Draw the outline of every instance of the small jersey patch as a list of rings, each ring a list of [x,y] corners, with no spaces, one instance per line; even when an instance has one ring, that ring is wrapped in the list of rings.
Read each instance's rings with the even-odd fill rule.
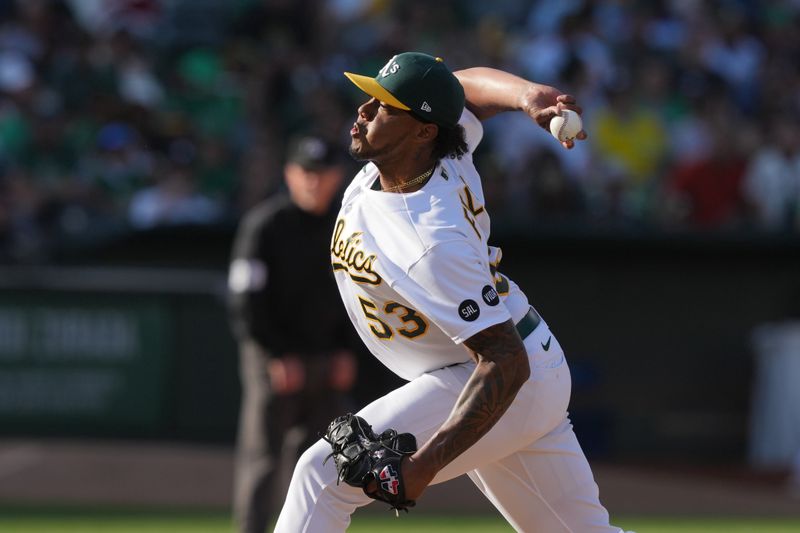
[[[475,320],[479,317],[480,313],[480,309],[478,305],[475,301],[471,299],[467,299],[462,302],[459,306],[458,312],[460,316],[464,321],[471,322]]]
[[[490,285],[486,285],[482,290],[482,297],[485,303],[490,306],[495,306],[499,304],[500,299],[496,289]]]

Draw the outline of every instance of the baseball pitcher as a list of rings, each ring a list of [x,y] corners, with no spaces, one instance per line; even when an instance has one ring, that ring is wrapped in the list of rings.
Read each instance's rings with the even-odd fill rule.
[[[330,258],[344,305],[364,344],[391,370],[409,382],[352,415],[341,416],[331,423],[324,438],[311,447],[298,462],[276,530],[281,533],[345,531],[356,508],[378,499],[399,510],[411,508],[427,486],[467,474],[518,532],[619,533],[598,498],[598,488],[566,415],[571,389],[569,368],[558,340],[518,286],[499,271],[500,250],[489,245],[490,221],[479,175],[471,157],[484,132],[480,121],[502,111],[522,111],[544,129],[561,109],[580,111],[573,97],[498,70],[477,68],[452,73],[439,58],[419,53],[402,53],[392,58],[374,77],[345,73],[370,98],[359,107],[351,132],[350,155],[366,163],[346,190],[330,243]],[[576,140],[566,140],[562,146],[570,149]]]

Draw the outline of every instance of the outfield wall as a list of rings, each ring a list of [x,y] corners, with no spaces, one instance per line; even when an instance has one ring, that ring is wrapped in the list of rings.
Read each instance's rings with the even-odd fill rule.
[[[573,418],[589,455],[611,459],[740,461],[745,455],[753,361],[750,336],[754,326],[790,313],[800,289],[800,245],[795,240],[739,238],[606,237],[599,235],[501,233],[495,240],[505,250],[502,270],[523,287],[564,345],[574,375]],[[238,398],[235,346],[229,332],[223,297],[230,231],[173,230],[128,236],[100,248],[61,251],[55,267],[6,267],[0,273],[0,435],[30,435],[113,436],[228,441],[234,436]],[[364,373],[371,375],[368,388],[363,381],[358,396],[364,401],[397,382],[366,358]]]
[[[178,269],[95,267],[0,268],[0,433],[8,435],[96,436],[230,440],[238,407],[238,381],[233,340],[229,336],[223,300],[225,276],[219,271]]]

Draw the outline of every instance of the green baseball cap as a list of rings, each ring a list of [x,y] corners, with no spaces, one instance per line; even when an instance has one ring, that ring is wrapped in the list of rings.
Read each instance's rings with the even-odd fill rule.
[[[394,56],[373,78],[348,72],[343,73],[357,86],[369,95],[394,107],[408,111],[424,120],[451,128],[457,124],[465,104],[464,90],[460,83],[440,58],[417,52],[406,52]]]

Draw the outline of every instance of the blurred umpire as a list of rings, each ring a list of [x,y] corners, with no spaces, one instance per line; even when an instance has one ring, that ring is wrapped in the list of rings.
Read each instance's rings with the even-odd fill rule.
[[[229,274],[229,289],[234,332],[239,343],[242,395],[234,481],[234,513],[240,532],[263,533],[282,503],[290,475],[299,454],[318,439],[317,431],[323,430],[332,418],[351,409],[348,394],[354,383],[356,372],[353,329],[340,302],[330,263],[330,243],[338,206],[333,206],[342,188],[344,172],[340,155],[332,145],[316,137],[302,137],[291,143],[284,171],[287,192],[268,198],[245,215],[237,231]]]

